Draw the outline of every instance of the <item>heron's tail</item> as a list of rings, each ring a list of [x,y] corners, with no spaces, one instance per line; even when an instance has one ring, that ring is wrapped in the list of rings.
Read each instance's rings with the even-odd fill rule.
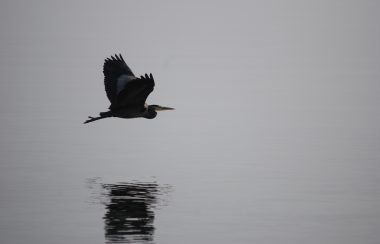
[[[98,114],[102,117],[112,117],[112,112],[110,111],[106,111],[108,112],[101,112]]]
[[[84,122],[84,124],[92,122],[97,120],[106,118],[111,117],[112,117],[112,112],[110,111],[106,111],[108,112],[102,112],[98,115],[101,115],[98,117],[93,117],[89,116],[88,118],[90,118]]]

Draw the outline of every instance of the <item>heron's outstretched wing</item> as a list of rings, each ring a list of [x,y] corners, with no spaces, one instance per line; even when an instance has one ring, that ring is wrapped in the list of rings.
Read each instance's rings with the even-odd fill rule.
[[[103,67],[104,79],[105,89],[107,96],[111,103],[115,103],[117,95],[129,81],[136,78],[131,70],[125,62],[120,53],[118,57],[117,53],[114,58],[112,55],[111,58],[106,58]]]
[[[154,88],[155,83],[152,74],[149,75],[145,74],[145,75],[127,82],[123,90],[120,91],[117,96],[116,102],[111,105],[110,109],[114,109],[122,107],[126,107],[138,109],[143,109],[147,98]]]

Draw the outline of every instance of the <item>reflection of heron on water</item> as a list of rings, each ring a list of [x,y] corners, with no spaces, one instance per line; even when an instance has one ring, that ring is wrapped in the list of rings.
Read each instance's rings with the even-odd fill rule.
[[[150,93],[153,91],[155,83],[152,74],[139,77],[136,77],[126,63],[121,55],[115,55],[115,57],[108,58],[105,60],[103,68],[105,89],[107,96],[111,103],[108,112],[101,112],[99,117],[91,117],[83,123],[87,123],[110,117],[131,118],[144,117],[142,118],[152,119],[156,117],[157,111],[170,110],[174,108],[159,106],[161,105],[147,105],[146,100]]]
[[[159,186],[155,183],[125,183],[121,184],[102,184],[102,186],[106,191],[106,196],[108,200],[105,207],[107,212],[104,216],[105,230],[105,236],[107,243],[150,243],[153,241],[154,227],[153,223],[154,219],[154,213],[153,209],[157,203],[156,195],[159,194]]]

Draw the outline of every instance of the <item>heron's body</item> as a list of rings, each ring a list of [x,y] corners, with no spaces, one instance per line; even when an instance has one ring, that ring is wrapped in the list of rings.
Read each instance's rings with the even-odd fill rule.
[[[109,111],[111,112],[113,117],[126,118],[133,118],[144,117],[148,110],[147,109],[148,104],[147,106],[142,109],[133,107],[125,107]],[[107,113],[106,111],[105,113]]]
[[[99,117],[91,117],[83,123],[87,123],[101,119],[111,117],[116,117],[129,119],[141,117],[151,119],[156,117],[157,113],[156,111],[165,110],[172,110],[173,108],[158,106],[160,105],[147,105],[146,100],[150,93],[153,91],[155,83],[152,74],[139,77],[136,77],[127,65],[121,55],[113,57],[106,59],[103,68],[105,89],[107,96],[111,103],[108,112],[101,112]]]

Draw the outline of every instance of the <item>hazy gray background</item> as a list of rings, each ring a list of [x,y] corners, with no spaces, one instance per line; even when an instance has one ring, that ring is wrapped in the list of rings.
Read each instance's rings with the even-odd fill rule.
[[[3,1],[0,7],[0,243],[104,243],[104,207],[93,203],[87,181],[95,178],[106,184],[133,181],[153,181],[160,185],[172,185],[172,192],[166,196],[167,205],[156,211],[154,241],[159,244],[230,243],[314,243],[337,244],[378,243],[380,239],[380,111],[378,102],[380,89],[380,5],[378,1],[168,1]],[[82,125],[88,115],[95,115],[109,106],[103,87],[103,58],[115,53],[122,53],[135,74],[154,73],[157,86],[147,102],[176,107],[175,112],[161,112],[155,120],[136,119],[132,120],[110,119]]]

